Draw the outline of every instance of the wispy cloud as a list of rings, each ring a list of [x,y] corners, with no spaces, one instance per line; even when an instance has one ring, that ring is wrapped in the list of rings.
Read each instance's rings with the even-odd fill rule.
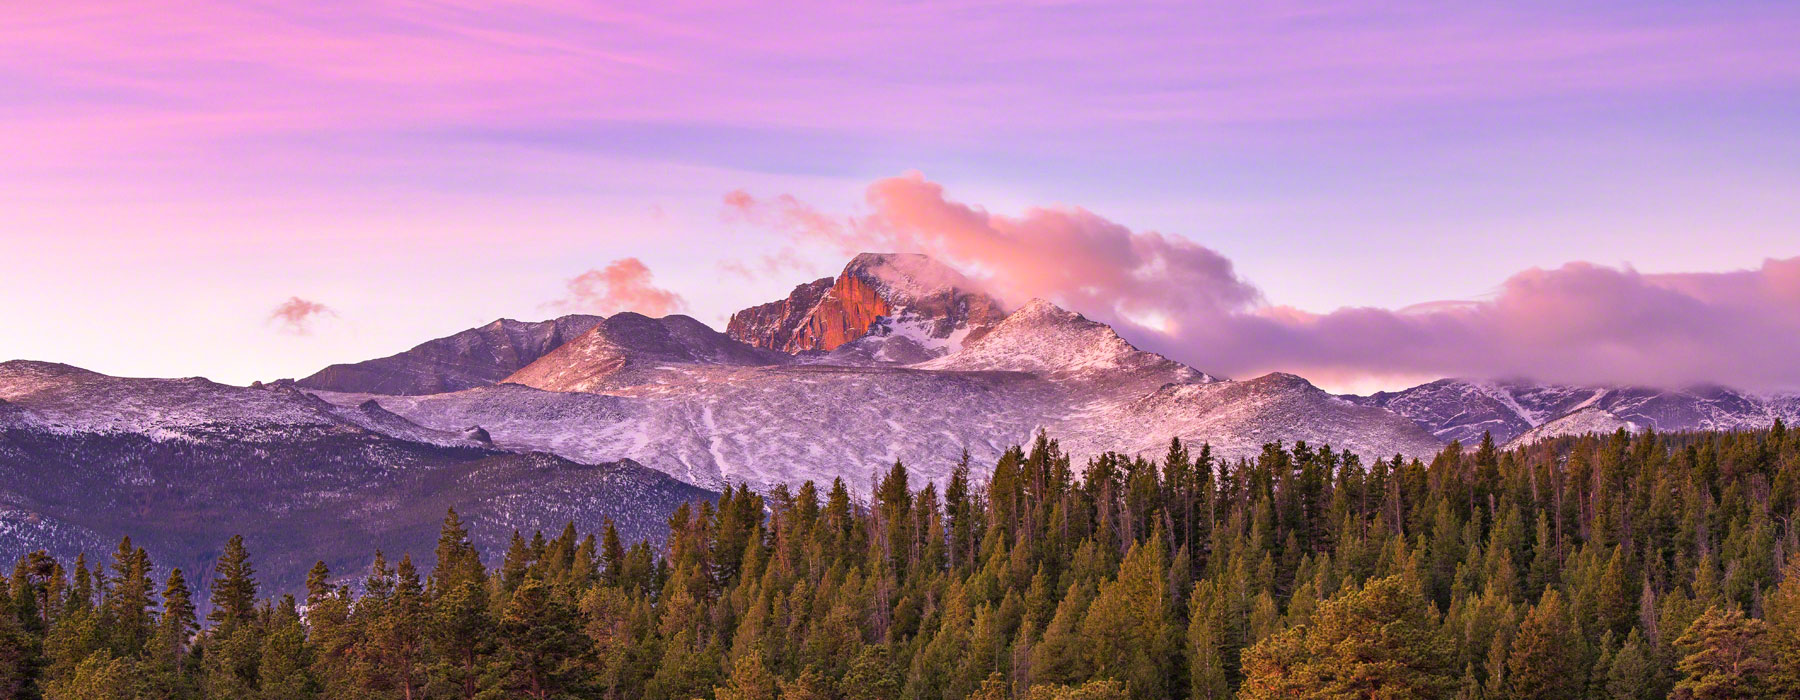
[[[624,311],[631,311],[658,317],[685,310],[686,302],[680,295],[654,285],[652,271],[638,258],[624,258],[613,261],[603,268],[593,269],[567,281],[568,295],[547,305],[552,308],[572,312],[588,312],[608,315]]]
[[[9,87],[0,123],[32,127],[35,143],[72,150],[142,148],[153,135],[179,148],[202,142],[229,144],[256,135],[475,129],[563,132],[582,124],[720,125],[762,129],[853,129],[868,135],[1115,130],[1317,120],[1576,96],[1589,99],[1663,91],[1792,84],[1800,78],[1800,51],[1791,40],[1800,16],[1791,6],[1611,8],[1336,3],[1298,8],[1282,3],[1147,4],[1069,3],[999,7],[984,3],[936,3],[932,12],[881,4],[809,2],[776,9],[756,4],[677,2],[639,11],[549,0],[502,3],[326,2],[293,5],[226,2],[135,3],[31,3],[16,9],[0,32],[0,76]]]
[[[335,318],[339,315],[332,309],[322,303],[294,296],[276,306],[268,317],[268,321],[277,325],[281,332],[296,335],[310,335],[316,323],[325,318]]]

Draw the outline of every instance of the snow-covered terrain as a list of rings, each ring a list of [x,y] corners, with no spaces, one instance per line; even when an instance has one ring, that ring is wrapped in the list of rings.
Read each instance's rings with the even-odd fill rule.
[[[1747,430],[1768,428],[1777,418],[1791,423],[1800,418],[1800,401],[1791,395],[1760,395],[1713,387],[1672,390],[1643,387],[1590,387],[1536,383],[1520,380],[1494,382],[1445,378],[1398,392],[1384,392],[1365,397],[1348,396],[1344,399],[1365,405],[1385,407],[1416,421],[1443,440],[1459,440],[1466,446],[1479,441],[1484,430],[1491,432],[1496,443],[1508,443],[1529,432],[1540,438],[1563,434],[1557,426],[1573,426],[1580,422],[1558,423],[1558,419],[1592,408],[1636,426],[1665,432],[1685,430]]]
[[[1605,409],[1594,406],[1587,406],[1541,424],[1512,439],[1504,445],[1505,449],[1524,447],[1549,438],[1593,434],[1610,434],[1622,429],[1632,433],[1642,432],[1643,426],[1620,417]]]
[[[1441,445],[1417,426],[1390,412],[1342,401],[1291,375],[1274,375],[1244,382],[1225,382],[1129,344],[1107,327],[1040,300],[1027,305],[957,352],[908,367],[828,364],[824,361],[754,366],[644,359],[636,372],[616,371],[634,360],[611,354],[552,352],[531,369],[533,376],[605,376],[604,380],[549,386],[580,391],[551,391],[511,384],[426,396],[317,393],[332,404],[351,407],[371,400],[412,422],[443,432],[478,424],[503,448],[554,452],[578,461],[628,458],[695,484],[713,487],[742,482],[757,486],[843,478],[856,490],[866,490],[870,475],[900,459],[923,479],[941,479],[967,448],[978,466],[988,466],[1009,446],[1027,442],[1042,429],[1080,459],[1106,451],[1157,454],[1172,437],[1212,444],[1221,456],[1250,456],[1266,442],[1302,440],[1358,450],[1367,456],[1426,455]],[[558,360],[576,363],[573,367],[551,367]]]
[[[1291,373],[1225,381],[1131,344],[1108,326],[1039,299],[1008,313],[961,275],[923,256],[859,255],[840,276],[799,286],[788,298],[741,311],[724,334],[686,316],[572,316],[536,323],[497,321],[390,357],[328,369],[305,380],[236,387],[201,379],[123,379],[51,362],[0,362],[0,558],[39,546],[72,553],[129,533],[161,549],[178,565],[203,567],[208,550],[236,531],[272,552],[269,571],[280,580],[302,575],[309,562],[283,558],[310,547],[354,568],[379,533],[390,551],[424,551],[446,506],[477,516],[478,541],[497,545],[512,529],[553,528],[570,518],[589,530],[611,517],[629,537],[659,537],[674,504],[738,482],[757,487],[838,480],[866,494],[873,475],[902,460],[920,480],[943,480],[965,451],[984,470],[1005,450],[1046,432],[1081,463],[1107,450],[1158,457],[1174,436],[1226,458],[1253,457],[1266,443],[1299,441],[1373,457],[1428,456],[1455,439],[1470,446],[1490,432],[1498,443],[1520,445],[1553,436],[1618,430],[1760,429],[1777,419],[1800,420],[1800,396],[1758,396],[1713,387],[1676,391],[1448,379],[1374,396],[1333,396]]]
[[[612,518],[629,538],[660,538],[676,503],[715,495],[629,461],[599,460],[587,465],[549,454],[503,452],[484,442],[482,430],[424,428],[371,402],[332,404],[290,386],[234,387],[199,379],[121,379],[50,362],[0,362],[0,557],[8,560],[40,547],[61,556],[104,551],[125,534],[148,548],[159,565],[202,571],[223,541],[233,534],[245,534],[261,570],[278,590],[296,587],[315,558],[323,557],[338,571],[353,572],[364,566],[374,547],[427,557],[445,509],[455,507],[466,516],[481,547],[496,556],[513,528],[556,530],[571,519],[590,532]]]

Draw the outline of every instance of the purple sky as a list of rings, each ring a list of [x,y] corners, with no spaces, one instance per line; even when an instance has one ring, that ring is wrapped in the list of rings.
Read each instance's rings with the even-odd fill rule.
[[[1004,265],[964,249],[961,261],[1013,293],[1041,293],[1126,326],[1135,340],[1217,373],[1294,369],[1336,388],[1386,387],[1441,373],[1530,373],[1570,380],[1680,382],[1707,379],[1761,387],[1794,386],[1800,377],[1759,367],[1800,348],[1800,284],[1785,276],[1800,246],[1800,7],[1790,3],[1510,3],[1506,5],[1315,3],[815,3],[657,3],[654,9],[614,9],[583,2],[78,2],[22,4],[0,26],[0,225],[9,255],[0,293],[7,315],[0,356],[56,360],[123,375],[203,375],[234,382],[307,373],[327,363],[384,354],[497,317],[539,318],[577,306],[681,308],[708,323],[842,265],[843,234],[819,237],[779,215],[752,221],[726,198],[739,192],[767,215],[782,197],[838,227],[862,223],[870,244],[905,245],[956,258],[958,245],[1091,254],[1123,240],[1120,270],[1089,269],[1098,279],[1155,278],[1170,261],[1223,260],[1231,281],[1181,298],[1120,282],[1098,297],[1060,269],[1085,261],[1040,254],[1031,266]],[[942,205],[982,212],[961,234],[910,230],[869,193],[906,180],[943,188]],[[1045,211],[1082,212],[1060,246],[1030,246]],[[1408,340],[1405,354],[1343,342],[1370,327]],[[1483,302],[1435,315],[1387,312],[1445,299]],[[1223,304],[1210,295],[1234,283],[1255,297]]]

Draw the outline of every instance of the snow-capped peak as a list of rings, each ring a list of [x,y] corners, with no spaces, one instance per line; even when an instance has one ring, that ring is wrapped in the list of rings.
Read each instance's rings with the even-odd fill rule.
[[[1138,349],[1105,324],[1093,321],[1044,299],[1033,299],[1008,316],[984,336],[967,344],[957,353],[918,365],[931,369],[1021,371],[1062,378],[1088,376],[1113,372],[1159,371],[1169,374],[1164,381],[1181,382],[1206,381],[1210,379],[1203,374],[1157,354]]]
[[[977,286],[963,274],[926,255],[913,253],[865,253],[858,255],[847,264],[843,272],[843,276],[856,276],[871,284],[890,304],[903,305],[907,302],[957,290],[972,291]]]

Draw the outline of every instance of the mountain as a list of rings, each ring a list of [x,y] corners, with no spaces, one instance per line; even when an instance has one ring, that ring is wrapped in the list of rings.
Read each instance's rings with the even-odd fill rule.
[[[1597,406],[1587,406],[1543,423],[1511,439],[1501,446],[1505,449],[1524,447],[1549,438],[1590,434],[1610,434],[1622,429],[1634,434],[1643,431],[1642,425],[1626,420],[1611,412]]]
[[[1483,431],[1491,431],[1496,442],[1506,444],[1528,434],[1547,438],[1579,426],[1594,425],[1601,414],[1588,413],[1583,420],[1557,422],[1562,418],[1591,408],[1603,411],[1614,428],[1628,425],[1665,432],[1687,430],[1739,430],[1767,428],[1777,418],[1792,422],[1800,417],[1800,397],[1752,394],[1718,387],[1700,387],[1675,390],[1640,387],[1591,387],[1534,383],[1523,379],[1492,382],[1462,379],[1443,379],[1396,392],[1382,392],[1365,397],[1347,396],[1346,401],[1386,408],[1413,420],[1444,441],[1459,440],[1466,445],[1479,441]]]
[[[759,488],[840,479],[866,493],[871,474],[904,460],[922,480],[943,479],[966,449],[976,464],[991,464],[1007,448],[1046,432],[1080,460],[1108,451],[1158,455],[1171,437],[1210,445],[1225,458],[1254,456],[1266,442],[1300,440],[1375,456],[1431,454],[1444,444],[1418,424],[1384,408],[1330,395],[1298,377],[1280,374],[1228,382],[1133,345],[1110,327],[1041,299],[1009,312],[960,274],[921,255],[863,254],[850,261],[839,276],[802,286],[786,300],[740,311],[723,334],[685,315],[654,318],[632,313],[528,323],[504,321],[427,343],[394,357],[332,368],[304,380],[242,389],[199,380],[130,380],[73,371],[51,382],[79,420],[30,391],[0,392],[0,415],[48,432],[125,434],[203,446],[220,464],[273,459],[281,470],[379,469],[388,450],[428,450],[430,469],[541,452],[575,465],[642,466],[707,489],[745,482]],[[288,463],[328,435],[333,456],[325,465]],[[381,450],[345,448],[345,441],[378,444]],[[294,496],[262,493],[276,504]],[[594,508],[626,507],[600,499]]]
[[[722,365],[755,366],[781,364],[792,360],[788,355],[743,344],[687,316],[675,315],[654,319],[626,311],[603,320],[587,332],[553,350],[509,376],[503,381],[551,391],[586,391],[642,381],[644,375],[674,365]]]
[[[1119,336],[1111,327],[1091,320],[1041,299],[1034,299],[996,325],[982,336],[971,340],[958,352],[919,364],[922,369],[1030,372],[1053,378],[1070,379],[1129,376],[1150,378],[1157,382],[1211,382],[1214,378],[1160,355],[1140,350]]]
[[[294,383],[302,388],[334,391],[405,395],[418,395],[460,390],[496,383],[600,323],[602,317],[589,315],[570,315],[538,323],[503,319],[444,338],[431,340],[399,354],[357,363],[333,365]]]
[[[824,278],[795,288],[788,298],[738,311],[727,324],[726,335],[754,346],[788,353],[829,352],[868,336],[885,341],[869,343],[847,355],[875,362],[908,363],[917,359],[945,354],[1004,317],[1000,302],[978,291],[976,285],[960,273],[924,255],[862,253],[851,260],[837,278]],[[886,345],[888,340],[899,346],[885,351],[871,345]]]
[[[364,569],[372,547],[429,558],[445,509],[456,507],[485,553],[498,557],[512,531],[556,530],[571,519],[584,531],[595,531],[611,518],[625,537],[658,539],[666,533],[666,514],[680,502],[717,496],[624,459],[585,464],[554,455],[495,449],[471,425],[427,429],[371,403],[333,405],[294,388],[237,388],[200,379],[137,379],[112,377],[64,365],[17,361],[0,363],[0,558],[13,558],[42,547],[62,557],[108,551],[123,534],[149,550],[161,570],[180,565],[199,581],[229,535],[244,534],[261,574],[277,590],[293,590],[319,556],[340,574]]]
[[[500,449],[550,451],[576,461],[632,460],[695,484],[715,488],[742,482],[758,487],[842,478],[854,489],[866,492],[871,473],[903,460],[920,479],[943,479],[966,448],[976,464],[989,464],[1011,445],[1027,443],[1042,429],[1080,459],[1106,451],[1159,454],[1171,438],[1212,443],[1220,456],[1253,456],[1265,442],[1299,440],[1355,449],[1369,456],[1428,455],[1442,444],[1410,421],[1385,410],[1348,403],[1290,375],[1273,375],[1243,382],[1220,381],[1168,358],[1136,348],[1107,326],[1038,299],[965,339],[954,351],[912,364],[843,362],[840,349],[776,361],[697,332],[687,344],[670,342],[657,329],[671,319],[633,319],[634,334],[623,338],[608,321],[499,385],[418,397],[313,391],[334,406],[351,407],[371,402],[413,423],[443,432],[479,424]]]

